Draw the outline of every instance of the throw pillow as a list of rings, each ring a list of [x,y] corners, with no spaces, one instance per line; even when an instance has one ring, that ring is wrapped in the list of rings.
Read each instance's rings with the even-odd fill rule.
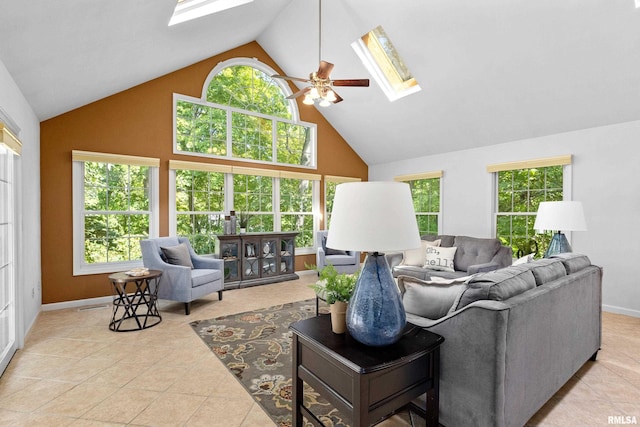
[[[446,316],[450,311],[454,303],[458,297],[466,287],[465,281],[459,281],[448,283],[441,283],[429,281],[425,281],[408,276],[399,276],[398,281],[400,289],[403,291],[403,303],[406,312],[422,317],[434,320]]]
[[[421,246],[420,248],[408,250],[404,251],[403,259],[400,265],[407,265],[421,267],[424,265],[426,254],[426,248],[429,246],[440,246],[440,239],[433,241],[421,240]]]
[[[512,265],[519,265],[526,264],[533,261],[534,257],[534,254],[529,254],[519,258],[512,262]]]
[[[192,269],[194,268],[191,259],[190,255],[189,250],[185,243],[178,244],[180,245],[169,247],[160,247],[167,260],[169,264],[177,265],[186,266]]]
[[[325,255],[347,255],[346,251],[342,250],[338,250],[327,247],[326,244],[327,236],[323,236],[322,239],[322,246],[325,253]]]
[[[436,247],[430,246],[426,248],[426,256],[424,266],[424,268],[435,270],[454,272],[454,259],[457,247]]]

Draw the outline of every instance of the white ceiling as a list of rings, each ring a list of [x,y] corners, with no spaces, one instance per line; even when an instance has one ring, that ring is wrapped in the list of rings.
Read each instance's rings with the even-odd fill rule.
[[[377,25],[382,25],[422,87],[422,92],[390,103],[372,79],[371,88],[341,88],[339,92],[345,101],[320,111],[369,165],[640,119],[640,9],[635,9],[633,0],[323,0],[323,58],[335,64],[332,78],[371,78],[349,44]],[[318,66],[317,2],[312,0],[260,0],[225,12],[175,26],[167,27],[176,0],[0,0],[0,57],[41,121],[256,39],[288,75],[305,77]]]

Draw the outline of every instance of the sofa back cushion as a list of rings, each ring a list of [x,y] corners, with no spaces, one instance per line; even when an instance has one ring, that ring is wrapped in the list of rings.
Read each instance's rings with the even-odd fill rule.
[[[537,286],[547,283],[565,276],[567,275],[566,269],[560,259],[545,258],[543,259],[539,259],[525,265],[526,267],[530,269],[534,276]]]
[[[563,254],[558,254],[551,257],[553,259],[559,259],[563,264],[566,270],[566,274],[569,275],[576,272],[581,270],[591,265],[590,259],[585,255],[573,253],[561,253]]]
[[[460,309],[478,300],[489,300],[502,301],[536,287],[536,283],[533,273],[525,266],[513,266],[473,276],[469,281],[466,288],[461,295],[460,299],[455,309]]]
[[[498,239],[483,238],[479,238],[464,236],[456,236],[453,244],[457,249],[454,260],[454,264],[455,270],[466,271],[472,265],[487,263],[491,261],[502,245]]]
[[[426,234],[421,236],[422,241],[423,240],[432,241],[440,240],[440,245],[438,246],[445,247],[450,247],[454,246],[454,244],[455,236],[451,235],[442,235],[430,234]]]

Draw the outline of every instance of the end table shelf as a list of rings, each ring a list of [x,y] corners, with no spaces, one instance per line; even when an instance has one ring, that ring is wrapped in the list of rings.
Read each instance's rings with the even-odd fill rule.
[[[158,280],[163,272],[158,270],[149,270],[148,274],[140,276],[132,276],[122,273],[110,274],[109,279],[114,287],[113,314],[109,327],[112,331],[121,332],[140,330],[152,327],[160,323],[162,319],[157,307]]]
[[[397,343],[382,347],[365,346],[346,334],[335,334],[331,331],[330,316],[322,315],[294,323],[290,327],[293,333],[293,377],[292,384],[293,426],[303,426],[303,417],[316,426],[322,426],[322,422],[303,405],[303,383],[305,382],[343,414],[351,418],[353,427],[368,426],[379,422],[396,411],[409,404],[416,398],[426,393],[426,426],[438,426],[439,384],[439,347],[445,338],[414,325],[407,324],[404,335]]]

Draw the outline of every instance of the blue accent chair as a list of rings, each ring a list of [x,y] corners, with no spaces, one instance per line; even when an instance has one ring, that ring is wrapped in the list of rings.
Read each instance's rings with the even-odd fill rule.
[[[318,270],[320,270],[329,264],[333,265],[338,273],[352,274],[359,270],[360,266],[360,251],[333,251],[330,247],[327,251],[326,244],[326,239],[329,231],[323,230],[317,232],[317,241],[316,266]]]
[[[219,300],[222,300],[222,293],[224,288],[223,279],[223,260],[200,256],[195,253],[187,238],[179,237],[160,237],[140,241],[144,267],[163,271],[158,286],[158,298],[180,302],[184,303],[186,316],[190,314],[191,302],[206,295],[217,291]],[[194,269],[184,266],[170,264],[164,261],[161,247],[169,247],[176,246],[184,242],[188,248]]]

